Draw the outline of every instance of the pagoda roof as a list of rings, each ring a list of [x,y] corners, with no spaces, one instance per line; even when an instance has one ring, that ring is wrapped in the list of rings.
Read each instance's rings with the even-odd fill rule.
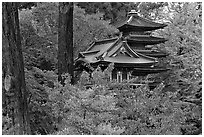
[[[131,74],[134,76],[144,76],[150,74],[159,73],[164,72],[170,70],[169,68],[157,67],[152,67],[154,68],[148,67],[150,68],[145,67],[147,68],[134,68]]]
[[[161,57],[165,57],[169,55],[170,54],[163,51],[157,50],[136,50],[136,52],[143,54],[147,56],[161,58]]]
[[[96,41],[92,43],[90,47],[84,52],[80,52],[79,55],[78,60],[79,60],[92,64],[109,63],[124,64],[125,66],[129,66],[133,67],[134,65],[137,66],[150,66],[156,63],[157,62],[156,58],[150,57],[137,52],[136,52],[130,48],[126,41],[121,37],[117,37],[119,38],[114,38],[100,41]]]
[[[138,13],[134,12],[136,13],[128,14],[130,15],[124,18],[120,21],[114,24],[113,25],[117,27],[119,30],[123,30],[125,27],[125,29],[130,28],[139,30],[148,31],[154,30],[166,27],[167,25],[168,24],[164,24],[155,22],[152,21],[139,16]]]
[[[145,44],[150,45],[156,44],[163,43],[166,41],[167,41],[167,39],[158,37],[156,37],[148,35],[129,35],[126,37],[127,41],[128,42],[141,43]]]

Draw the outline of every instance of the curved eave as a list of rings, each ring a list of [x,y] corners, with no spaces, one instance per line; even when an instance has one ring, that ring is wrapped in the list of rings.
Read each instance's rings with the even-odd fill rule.
[[[147,56],[159,58],[162,58],[168,56],[170,54],[144,54]]]
[[[84,52],[90,51],[96,46],[100,44],[110,43],[117,40],[119,38],[117,37],[113,37],[115,38],[105,39],[101,40],[93,41],[89,44],[91,46]]]
[[[98,53],[100,51],[98,50],[93,50],[95,51],[91,51],[79,52],[79,53],[83,55],[94,54]]]
[[[142,65],[151,65],[156,63],[157,62],[154,58],[148,57],[149,58],[141,57],[137,58],[124,56],[118,56],[114,57],[105,57],[103,61],[109,62],[112,63],[127,64]]]
[[[109,52],[111,53],[107,54],[110,58],[111,57],[119,51],[122,46],[127,50],[130,54],[131,55],[136,58],[140,58],[139,57],[128,45],[126,41],[119,41],[122,43],[117,43],[121,45],[119,46],[117,46],[114,52]]]
[[[153,62],[149,63],[143,63],[139,64],[135,63],[126,63],[128,62],[124,63],[118,62],[120,63],[116,62],[104,61],[98,61],[100,62],[91,63],[90,62],[91,66],[95,67],[99,65],[102,65],[107,66],[111,63],[114,63],[114,67],[127,68],[127,67],[130,68],[136,68],[134,67],[140,68],[149,67],[155,64]]]
[[[105,57],[105,58],[101,60],[97,60],[94,56],[89,56],[91,57],[79,58],[76,62],[96,63],[100,63],[104,62],[111,63],[126,64],[142,65],[149,65],[147,64],[151,65],[156,63],[157,61],[154,59],[148,59],[152,57],[144,58],[142,57],[138,58],[118,56],[114,57]]]
[[[156,58],[147,56],[143,54],[136,51],[134,52],[141,57],[151,60],[155,60],[153,61],[158,62]]]
[[[171,70],[169,68],[155,67],[150,68],[152,67],[148,68],[134,68],[133,71],[141,71],[146,72],[151,70],[153,72],[161,72]]]
[[[160,44],[161,43],[165,43],[166,41],[167,40],[163,41],[136,41],[132,40],[128,40],[127,41],[130,45],[131,43],[135,44],[133,43],[138,44],[151,45]]]
[[[167,26],[168,25],[156,26],[136,26],[128,24],[125,24],[117,28],[122,32],[137,31],[150,31],[154,30],[161,29]]]
[[[129,36],[131,37],[127,37],[127,42],[130,43],[139,43],[151,45],[156,44],[163,43],[169,40],[166,40],[168,39],[156,37],[150,36]]]
[[[154,22],[150,20],[137,16],[133,16],[131,17],[126,17],[120,21],[113,24],[111,25],[114,25],[116,28],[120,28],[125,25],[129,25],[141,27],[152,27],[159,28],[163,28],[169,25],[165,24]],[[138,22],[142,22],[143,23],[137,24],[139,23],[134,20],[141,20]],[[132,18],[131,20],[129,19]]]
[[[170,70],[169,68],[134,68],[132,72],[133,77],[134,76],[138,76],[152,74],[164,72]]]
[[[118,37],[113,37],[115,38],[112,38],[100,40],[95,41],[95,43],[98,43],[96,44],[101,43],[107,43],[111,41],[114,41],[118,39]]]
[[[127,22],[129,18],[127,17],[126,17],[121,20],[112,24],[114,26],[117,28],[121,27],[122,26],[127,23]]]
[[[138,22],[142,24],[138,24],[137,26],[140,26],[138,25],[143,26],[146,27],[144,26],[151,27],[156,27],[163,28],[169,25],[161,23],[159,23],[152,21],[142,17],[138,16],[134,16],[134,18],[131,23],[130,21],[130,24],[133,25],[135,24],[135,21],[141,20]]]
[[[138,52],[147,56],[160,58],[165,57],[169,55],[169,53],[162,52],[158,51],[157,52],[150,50],[136,50],[136,52]]]

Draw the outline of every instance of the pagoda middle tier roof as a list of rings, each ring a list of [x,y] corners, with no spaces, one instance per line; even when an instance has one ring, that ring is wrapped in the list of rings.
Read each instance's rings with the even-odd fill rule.
[[[127,42],[142,43],[142,44],[151,45],[155,44],[164,43],[166,40],[167,42],[167,39],[158,37],[156,37],[148,35],[129,35],[126,37],[127,41]]]
[[[100,41],[96,41],[92,43],[90,47],[84,52],[80,52],[77,60],[92,64],[97,63],[95,64],[102,63],[110,63],[123,64],[126,66],[132,66],[130,67],[137,66],[139,67],[144,66],[150,66],[156,63],[157,62],[156,58],[150,57],[137,52],[131,49],[127,43],[123,38],[119,37],[118,38],[114,38]]]
[[[148,74],[151,74],[163,72],[170,70],[169,68],[157,67],[152,67],[154,68],[148,67],[150,68],[145,67],[147,68],[134,68],[132,72],[132,75],[135,76],[144,76]]]
[[[160,58],[165,57],[169,55],[170,54],[163,51],[157,50],[137,50],[135,51],[140,53],[151,57],[155,57]]]
[[[118,28],[118,29],[122,31],[123,30],[127,29],[128,28],[136,30],[150,31],[166,27],[167,25],[165,24],[154,22],[145,18],[141,17],[136,13],[135,14],[131,14],[131,16],[128,16],[114,24],[113,25]]]

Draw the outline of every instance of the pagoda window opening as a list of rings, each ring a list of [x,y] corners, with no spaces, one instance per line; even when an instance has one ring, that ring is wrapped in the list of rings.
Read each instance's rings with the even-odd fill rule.
[[[124,80],[130,80],[131,78],[131,74],[132,73],[128,72],[128,70],[125,70],[121,71],[112,71],[110,74],[110,81],[115,80],[118,82],[122,82]]]
[[[113,80],[112,73],[111,71],[110,73],[110,81],[112,81]]]
[[[115,70],[114,69],[111,73],[110,80],[112,81],[113,80],[117,80],[117,71]]]
[[[127,80],[129,81],[131,78],[131,73],[129,72],[127,72]]]
[[[123,72],[119,71],[117,73],[117,82],[120,82],[118,83],[122,82],[122,73]]]
[[[122,77],[123,80],[127,80],[127,71],[125,70],[123,70]]]

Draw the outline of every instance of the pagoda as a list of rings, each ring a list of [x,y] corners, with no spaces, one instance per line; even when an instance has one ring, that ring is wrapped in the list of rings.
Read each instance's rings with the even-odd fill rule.
[[[168,54],[157,49],[158,50],[152,49],[147,47],[147,45],[153,45],[163,43],[167,41],[167,39],[158,37],[151,36],[151,32],[154,30],[161,29],[167,26],[168,25],[164,24],[153,22],[144,18],[140,17],[136,11],[134,10],[130,10],[132,11],[128,13],[128,16],[121,21],[114,25],[123,33],[124,38],[125,36],[127,40],[127,41],[131,48],[135,50],[140,53],[150,56],[159,58],[168,56]]]
[[[84,70],[90,73],[99,66],[103,69],[107,68],[110,63],[114,63],[114,69],[111,75],[111,79],[115,79],[119,82],[125,79],[127,80],[131,78],[131,76],[143,76],[154,73],[158,73],[169,70],[165,68],[161,68],[157,66],[158,61],[157,58],[166,57],[168,54],[157,49],[153,49],[146,47],[149,45],[153,45],[163,43],[168,39],[152,36],[151,35],[151,31],[158,29],[161,29],[167,26],[166,24],[157,23],[143,18],[138,15],[138,13],[133,10],[131,10],[126,18],[116,24],[114,24],[120,32],[120,36],[115,38],[101,40],[99,41],[93,41],[90,46],[86,51],[79,53],[78,57],[75,62],[75,70]]]

